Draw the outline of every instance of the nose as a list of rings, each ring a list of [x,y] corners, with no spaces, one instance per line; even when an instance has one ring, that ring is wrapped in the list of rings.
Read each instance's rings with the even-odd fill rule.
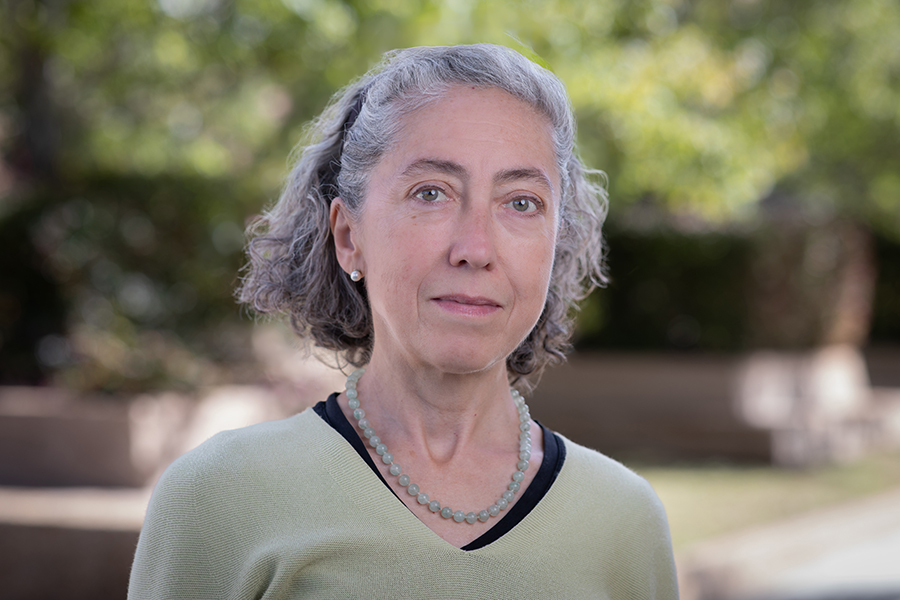
[[[479,269],[483,268],[490,269],[497,263],[494,224],[489,207],[474,206],[469,204],[460,209],[454,229],[449,258],[451,265],[456,266],[468,265]]]

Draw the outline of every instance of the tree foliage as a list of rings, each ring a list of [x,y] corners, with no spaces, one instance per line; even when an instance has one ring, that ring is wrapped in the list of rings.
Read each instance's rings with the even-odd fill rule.
[[[900,237],[900,4],[892,0],[798,1],[748,0],[525,0],[517,2],[361,0],[0,0],[0,225],[19,228],[0,242],[8,255],[29,256],[42,283],[24,284],[21,277],[0,291],[0,306],[13,307],[0,322],[0,354],[64,337],[79,368],[91,360],[86,339],[127,339],[111,322],[126,323],[135,332],[161,332],[191,347],[191,328],[204,320],[178,314],[177,302],[165,300],[174,285],[190,286],[200,307],[230,301],[220,293],[232,285],[239,252],[231,240],[247,218],[277,196],[290,151],[303,136],[304,124],[321,110],[331,94],[375,63],[383,52],[396,47],[488,41],[512,46],[555,71],[568,85],[579,120],[581,149],[588,163],[608,172],[614,213],[629,205],[653,205],[706,224],[751,220],[763,198],[787,194],[811,213],[851,215],[890,236]],[[68,315],[22,333],[35,293],[56,288]],[[133,288],[139,276],[161,302],[154,320],[130,313],[123,290]],[[105,298],[117,319],[93,326],[77,307],[87,297]],[[80,211],[93,217],[70,217],[81,224],[51,244],[47,223]],[[158,271],[166,249],[179,248],[183,270]],[[127,258],[150,229],[159,245],[133,261]],[[119,274],[101,286],[91,274],[106,269]],[[61,257],[75,265],[65,277],[57,268]],[[162,217],[159,202],[175,217]]]

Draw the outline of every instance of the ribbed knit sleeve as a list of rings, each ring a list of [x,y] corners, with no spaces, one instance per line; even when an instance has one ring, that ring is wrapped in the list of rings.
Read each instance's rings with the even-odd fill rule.
[[[239,599],[260,598],[282,578],[301,574],[304,563],[315,560],[315,541],[327,535],[329,514],[347,509],[340,504],[341,495],[333,491],[334,483],[321,457],[324,442],[318,437],[334,437],[311,411],[292,418],[221,433],[172,463],[158,482],[151,499],[138,544],[130,580],[129,599]],[[356,523],[333,528],[335,543]],[[335,498],[330,508],[328,496]]]
[[[272,501],[259,481],[267,469],[254,472],[258,466],[242,435],[236,432],[225,432],[174,462],[161,477],[153,493],[139,541],[130,580],[129,599],[215,599],[254,597],[238,592],[266,586],[259,580],[265,574],[252,567],[253,556],[258,550],[257,541],[278,524],[268,522],[259,509]]]
[[[208,549],[207,534],[209,528],[202,509],[198,507],[197,470],[193,460],[185,456],[166,470],[156,487],[145,519],[131,575],[129,598],[214,598],[222,589],[222,582],[214,571]]]

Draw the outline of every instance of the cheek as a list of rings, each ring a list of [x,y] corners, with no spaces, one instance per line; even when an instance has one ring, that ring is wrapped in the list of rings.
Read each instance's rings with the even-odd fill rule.
[[[544,239],[519,248],[515,266],[517,276],[514,278],[518,283],[517,296],[537,311],[541,311],[545,302],[548,288],[551,279],[554,263],[554,247],[551,240]]]
[[[535,269],[535,272],[540,274],[536,276],[537,281],[535,281],[535,288],[541,290],[537,297],[542,310],[545,303],[550,282],[552,277],[553,265],[553,254],[551,253],[549,257],[543,265],[543,269]]]
[[[371,293],[384,295],[383,303],[405,303],[416,291],[423,272],[432,264],[433,245],[433,237],[425,234],[422,227],[417,227],[415,217],[389,222],[384,222],[374,225],[379,233],[377,238],[372,238],[366,253],[366,259],[369,264]]]
[[[535,280],[540,279],[544,281],[546,287],[549,283],[554,264],[556,249],[556,237],[555,232],[548,231],[531,245],[527,254],[530,258],[531,269],[534,274]]]

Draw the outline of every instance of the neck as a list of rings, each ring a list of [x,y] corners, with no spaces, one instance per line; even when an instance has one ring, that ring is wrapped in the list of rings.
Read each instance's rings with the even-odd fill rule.
[[[514,429],[518,423],[518,416],[508,386],[505,367],[502,363],[483,372],[463,375],[443,373],[435,369],[412,368],[408,365],[387,364],[374,355],[359,385],[359,395],[365,409],[382,437],[398,447],[405,445],[415,452],[420,452],[436,463],[448,462],[471,447],[491,447],[495,442],[496,432]]]

